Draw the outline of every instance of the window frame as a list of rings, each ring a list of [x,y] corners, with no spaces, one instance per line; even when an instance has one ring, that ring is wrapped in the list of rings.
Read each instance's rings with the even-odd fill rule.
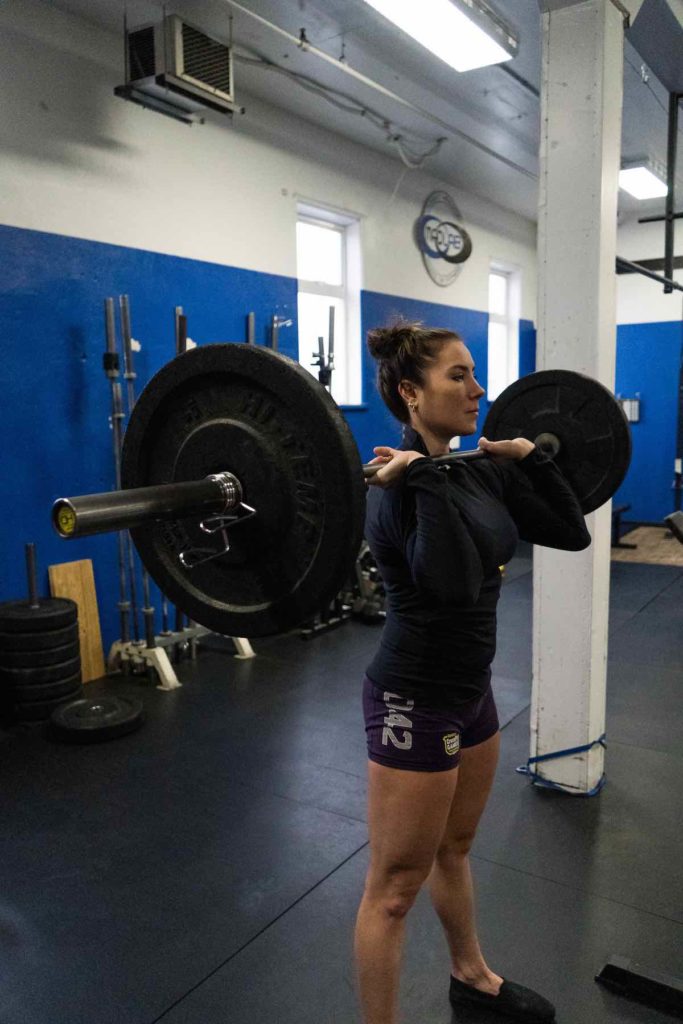
[[[298,286],[297,290],[320,295],[330,295],[345,301],[347,289],[347,260],[345,227],[330,221],[324,221],[319,218],[297,213],[297,224],[302,223],[309,224],[321,228],[334,231],[341,236],[341,257],[342,279],[341,285],[334,285],[323,282],[297,277]],[[297,260],[298,258],[298,242],[297,244]]]
[[[490,279],[493,275],[505,278],[505,313],[495,313],[488,311],[487,335],[490,324],[502,324],[506,330],[506,360],[503,387],[494,395],[490,388],[491,375],[490,342],[487,336],[488,371],[487,390],[487,401],[493,403],[507,387],[519,378],[519,328],[521,308],[521,269],[515,265],[492,259],[490,264],[486,283],[490,288]],[[487,288],[487,306],[489,301]]]
[[[338,232],[342,242],[342,285],[334,285],[298,277],[298,239],[297,244],[297,298],[300,293],[331,297],[344,306],[345,331],[342,338],[335,332],[335,351],[339,352],[340,344],[344,346],[346,372],[339,405],[349,407],[361,405],[363,400],[360,293],[361,283],[360,216],[315,202],[301,199],[297,201],[296,223],[302,222]],[[339,378],[339,368],[333,371],[332,383],[333,393]],[[315,376],[315,368],[301,361],[301,345],[299,351],[299,362]]]

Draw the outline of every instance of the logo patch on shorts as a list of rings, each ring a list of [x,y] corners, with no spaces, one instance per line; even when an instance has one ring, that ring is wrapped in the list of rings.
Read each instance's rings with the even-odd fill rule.
[[[443,739],[445,750],[447,755],[454,755],[458,753],[460,749],[460,735],[456,733],[444,735]]]

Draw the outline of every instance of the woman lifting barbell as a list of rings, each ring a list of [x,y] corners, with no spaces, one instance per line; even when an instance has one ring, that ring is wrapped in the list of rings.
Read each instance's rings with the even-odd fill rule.
[[[403,448],[375,447],[380,470],[369,482],[366,534],[387,592],[387,618],[380,646],[366,673],[363,695],[369,762],[369,811],[370,863],[356,925],[355,948],[361,1001],[366,1024],[395,1024],[405,917],[425,882],[446,934],[451,958],[450,1003],[478,1005],[524,1021],[553,1021],[554,1007],[534,991],[502,978],[487,966],[478,941],[468,854],[491,788],[499,752],[499,724],[491,686],[491,665],[495,652],[496,609],[501,587],[500,566],[512,559],[518,539],[565,550],[583,550],[591,541],[577,498],[554,462],[527,439],[478,443],[493,458],[438,466],[429,457],[447,453],[452,436],[475,434],[479,399],[485,393],[476,380],[473,360],[461,337],[454,332],[403,322],[369,332],[368,347],[378,364],[378,387],[389,410],[405,425]]]

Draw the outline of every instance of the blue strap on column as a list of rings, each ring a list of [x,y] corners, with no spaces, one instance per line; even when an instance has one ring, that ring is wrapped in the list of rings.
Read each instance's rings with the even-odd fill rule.
[[[598,745],[606,748],[606,732],[598,739],[588,744],[529,758],[526,764],[515,769],[518,773],[527,775],[531,779],[533,784],[578,796],[593,796],[600,792],[606,781],[606,777],[604,773],[595,787],[587,793],[581,793],[567,788],[544,778],[532,769],[531,765],[587,751]]]

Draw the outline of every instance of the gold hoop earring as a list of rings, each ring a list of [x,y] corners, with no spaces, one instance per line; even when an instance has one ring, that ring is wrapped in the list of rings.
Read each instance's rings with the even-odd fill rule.
[[[418,406],[417,402],[408,402],[409,411],[414,412],[417,410]]]

